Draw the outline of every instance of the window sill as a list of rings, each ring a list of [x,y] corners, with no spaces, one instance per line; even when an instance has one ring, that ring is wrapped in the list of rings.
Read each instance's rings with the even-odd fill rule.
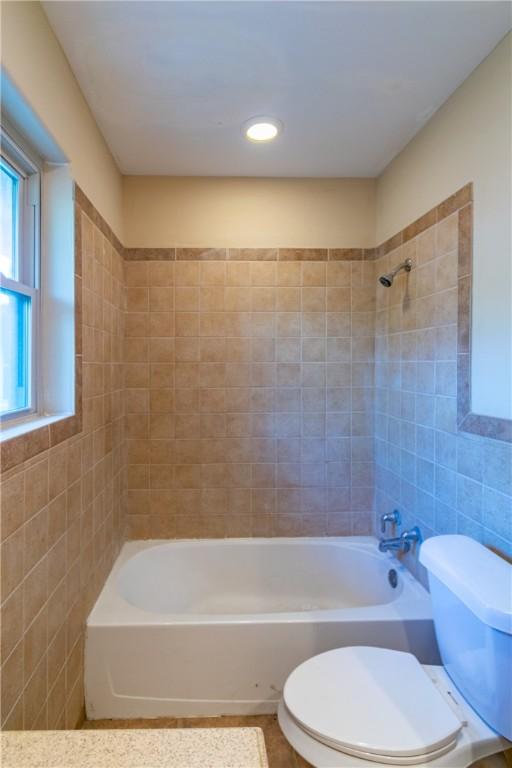
[[[56,422],[74,415],[73,413],[67,412],[43,416],[37,415],[10,425],[2,425],[0,433],[0,443],[1,443],[20,436],[25,435],[33,431],[52,424]]]

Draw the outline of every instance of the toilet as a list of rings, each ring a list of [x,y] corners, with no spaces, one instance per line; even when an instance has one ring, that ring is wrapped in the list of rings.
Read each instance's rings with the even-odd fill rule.
[[[278,712],[280,726],[287,740],[304,759],[318,768],[369,768],[410,765],[434,768],[465,768],[478,760],[511,747],[512,733],[512,566],[473,539],[458,534],[430,538],[422,544],[419,559],[428,572],[435,629],[443,666],[422,665],[412,654],[376,647],[345,647],[323,653],[299,665],[287,678]]]

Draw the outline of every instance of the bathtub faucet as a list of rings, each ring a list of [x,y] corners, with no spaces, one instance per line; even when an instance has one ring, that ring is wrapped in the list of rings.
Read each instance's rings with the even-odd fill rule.
[[[400,551],[404,553],[409,552],[413,543],[421,543],[422,537],[419,528],[416,526],[411,529],[403,532],[400,536],[386,539],[381,539],[379,543],[379,552],[396,551]]]
[[[381,533],[384,534],[386,530],[386,524],[391,523],[396,526],[401,526],[401,516],[399,511],[400,510],[396,509],[392,512],[385,513],[380,516],[380,525]]]

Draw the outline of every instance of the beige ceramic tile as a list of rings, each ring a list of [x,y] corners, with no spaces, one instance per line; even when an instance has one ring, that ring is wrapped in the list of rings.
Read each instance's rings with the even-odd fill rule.
[[[125,377],[131,387],[149,383],[146,367],[140,365],[146,359],[148,351],[146,313],[149,308],[150,267],[147,263],[123,263],[106,240],[84,214],[82,218],[83,332],[82,347],[89,365],[84,368],[84,432],[33,458],[2,483],[2,504],[3,562],[8,571],[2,578],[3,615],[2,650],[3,671],[2,702],[2,726],[9,728],[42,728],[63,726],[67,707],[69,724],[75,726],[83,701],[76,694],[82,690],[82,664],[73,656],[67,661],[66,637],[81,636],[85,616],[83,605],[89,610],[92,602],[80,601],[79,559],[85,576],[99,588],[102,580],[94,571],[100,561],[108,569],[124,536],[121,461],[123,418],[121,392]],[[92,521],[94,513],[98,526],[108,517],[112,522],[93,555],[91,530],[87,521]],[[129,337],[123,354],[123,318],[125,303],[124,281],[127,285],[128,334],[142,334]],[[77,680],[73,700],[64,685],[66,663]],[[132,411],[145,410],[141,390],[135,389],[131,402]],[[122,357],[134,367],[123,370]],[[97,593],[86,587],[92,601]]]

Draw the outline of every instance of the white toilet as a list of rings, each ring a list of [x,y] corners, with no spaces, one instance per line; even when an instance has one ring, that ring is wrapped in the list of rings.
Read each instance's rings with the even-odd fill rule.
[[[346,647],[320,654],[300,665],[290,675],[285,685],[278,715],[281,728],[288,741],[303,758],[317,768],[374,768],[378,765],[394,766],[411,765],[433,768],[465,768],[478,760],[510,747],[512,736],[512,566],[475,541],[465,536],[451,535],[431,538],[421,545],[420,562],[428,569],[434,621],[443,666],[422,666],[412,654],[371,647]]]

